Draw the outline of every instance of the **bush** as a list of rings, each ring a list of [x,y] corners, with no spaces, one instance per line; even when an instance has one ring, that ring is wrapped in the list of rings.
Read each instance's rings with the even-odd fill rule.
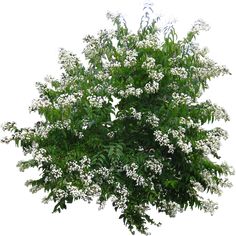
[[[201,192],[220,194],[222,188],[232,186],[226,177],[234,172],[226,163],[220,163],[218,152],[221,140],[227,138],[227,132],[221,128],[205,129],[202,125],[223,119],[228,122],[229,118],[224,109],[210,101],[198,102],[210,79],[230,73],[227,69],[208,58],[206,48],[200,49],[195,40],[201,30],[208,30],[208,25],[198,20],[184,38],[179,40],[172,24],[163,30],[159,29],[159,19],[151,20],[147,12],[142,18],[140,27],[136,33],[129,32],[125,21],[121,15],[106,14],[113,23],[116,30],[101,30],[97,36],[88,36],[83,39],[87,44],[83,52],[89,64],[85,67],[73,53],[60,48],[59,59],[63,71],[60,80],[48,76],[45,83],[37,83],[39,98],[33,101],[30,111],[39,113],[42,118],[31,128],[18,128],[14,122],[8,122],[3,126],[3,130],[11,131],[11,135],[1,140],[6,143],[13,141],[23,149],[24,154],[29,154],[30,158],[18,163],[21,172],[28,168],[37,167],[41,174],[39,179],[26,181],[32,192],[43,189],[48,193],[43,202],[55,201],[54,212],[60,212],[67,204],[79,199],[89,202],[96,198],[101,209],[110,198],[114,209],[120,211],[120,216],[133,234],[136,230],[147,235],[146,222],[160,226],[146,212],[154,205],[158,211],[174,217],[178,211],[182,212],[188,208],[196,207],[211,214],[217,208],[217,204],[210,200],[202,197]]]

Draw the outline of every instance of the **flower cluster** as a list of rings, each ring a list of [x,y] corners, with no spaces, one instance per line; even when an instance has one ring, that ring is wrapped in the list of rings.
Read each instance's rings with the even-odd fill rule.
[[[131,85],[133,84],[128,84],[125,90],[120,90],[118,93],[120,96],[126,98],[131,95],[132,96],[140,97],[140,96],[143,92],[144,91],[140,88],[136,88]]]
[[[177,145],[183,152],[184,153],[188,154],[192,152],[192,146],[191,142],[186,142],[184,141],[186,129],[180,126],[179,125],[178,130],[174,130],[170,129],[168,130],[168,134],[171,134],[177,141],[176,143]]]
[[[32,148],[32,157],[39,163],[47,162],[51,161],[51,156],[47,155],[47,154],[46,150],[42,148],[38,148],[38,145],[36,144],[34,144]]]
[[[147,71],[149,71],[153,69],[155,69],[156,65],[156,63],[155,59],[151,57],[147,57],[145,61],[143,62],[142,67],[143,68],[147,69]]]
[[[193,32],[206,31],[207,31],[211,28],[210,27],[206,22],[201,19],[200,19],[196,21],[193,26],[192,29]]]
[[[80,167],[77,161],[73,160],[71,161],[70,161],[67,163],[69,172],[73,172],[81,170],[80,169]]]
[[[151,94],[157,93],[157,92],[159,89],[159,83],[155,81],[151,81],[153,82],[147,82],[149,83],[145,84],[144,89],[146,92],[146,93]]]
[[[191,97],[186,94],[182,93],[179,94],[179,93],[174,92],[172,95],[173,103],[174,101],[175,106],[177,106],[181,104],[189,105],[193,105],[193,101]]]
[[[51,106],[52,106],[52,104],[48,97],[44,96],[46,97],[44,97],[40,99],[34,99],[32,102],[31,107],[30,105],[29,110],[30,112],[39,110],[41,108],[47,108]]]
[[[225,109],[213,103],[209,100],[208,100],[201,105],[203,105],[203,109],[207,110],[205,111],[211,111],[209,112],[213,113],[215,120],[220,120],[222,119],[226,121],[229,121],[229,116],[225,110]]]
[[[126,59],[124,61],[124,66],[127,67],[131,67],[135,65],[136,63],[137,58],[138,54],[135,50],[130,50],[126,51]]]
[[[115,191],[115,195],[114,193],[111,199],[112,203],[113,201],[114,206],[119,208],[123,210],[125,210],[127,208],[127,204],[129,193],[127,188],[123,185],[122,185],[118,182],[117,184],[116,182]]]
[[[65,94],[61,94],[57,99],[55,106],[57,108],[63,107],[71,105],[75,103],[80,99],[81,99],[82,95],[82,92],[78,92],[78,93],[71,94],[69,95]]]
[[[174,67],[176,68],[171,68],[171,74],[176,76],[180,76],[178,77],[185,79],[188,77],[188,74],[185,68],[183,67]]]
[[[78,59],[76,55],[62,48],[61,48],[59,52],[59,63],[61,64],[64,69],[69,70],[75,68],[78,62]]]
[[[141,120],[142,115],[141,112],[137,112],[135,108],[133,107],[131,107],[130,110],[131,114],[134,119]]]
[[[161,162],[153,158],[149,160],[148,159],[145,163],[145,166],[150,169],[150,170],[154,172],[154,174],[158,174],[158,175],[162,173],[163,165]]]
[[[154,80],[155,82],[159,82],[164,76],[165,75],[161,72],[157,72],[156,70],[150,70],[149,72],[148,70],[148,75],[150,79]]]
[[[159,146],[164,146],[168,147],[168,152],[170,153],[174,153],[174,145],[170,143],[170,141],[167,134],[163,134],[162,131],[158,130],[155,130],[153,134],[154,134],[155,140],[156,141],[161,145]]]
[[[159,47],[159,41],[158,37],[154,34],[150,34],[148,35],[142,40],[137,42],[136,46],[139,48],[149,48],[158,49]]]
[[[55,165],[56,164],[51,164],[50,167],[50,174],[52,178],[52,179],[49,180],[57,179],[61,177],[62,177],[62,170]]]
[[[211,153],[214,154],[220,149],[221,142],[220,141],[221,138],[226,139],[227,139],[228,136],[226,131],[218,127],[207,132],[207,136],[205,139],[196,141],[196,146],[194,147],[198,150],[201,150],[205,156],[206,156]]]
[[[91,95],[92,96],[88,96],[87,98],[91,106],[97,108],[102,108],[105,102],[106,103],[107,103],[107,99],[106,97]]]
[[[149,113],[148,114],[146,120],[146,122],[150,124],[153,128],[157,128],[159,126],[159,122],[160,120],[155,114]]]
[[[176,203],[172,201],[169,201],[163,200],[160,202],[160,206],[161,204],[165,210],[166,214],[167,214],[171,217],[175,217],[178,212],[182,212],[183,210],[178,203]]]
[[[186,117],[188,118],[181,117],[180,120],[180,124],[184,125],[188,128],[198,128],[201,126],[201,122],[199,119],[196,123],[190,118],[192,117]]]
[[[219,209],[218,208],[218,204],[217,203],[212,201],[213,200],[208,199],[204,201],[202,201],[202,210],[203,208],[204,212],[208,212],[212,215],[214,214],[215,210]]]
[[[137,172],[138,167],[136,163],[132,163],[131,165],[124,165],[123,169],[126,173],[126,176],[132,179],[136,182],[136,185],[141,186],[146,186],[147,184],[143,176],[140,176]]]

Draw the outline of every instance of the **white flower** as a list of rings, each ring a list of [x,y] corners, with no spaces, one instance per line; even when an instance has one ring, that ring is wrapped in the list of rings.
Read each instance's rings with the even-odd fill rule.
[[[78,59],[75,54],[72,53],[62,48],[61,48],[59,52],[59,62],[63,67],[64,68],[67,70],[73,69],[73,68],[77,66]]]
[[[146,122],[150,124],[152,127],[157,128],[159,126],[159,122],[160,120],[155,114],[149,113],[147,117]]]
[[[136,119],[139,120],[141,120],[142,115],[141,112],[137,112],[135,108],[132,107],[130,108],[132,116]]]
[[[140,96],[143,92],[144,91],[140,88],[136,88],[131,85],[133,84],[128,84],[125,90],[123,90],[125,91],[121,90],[117,93],[122,97],[125,97],[126,98],[131,95],[132,96],[140,97]]]
[[[102,108],[103,104],[106,103],[107,103],[108,99],[106,97],[91,95],[92,96],[88,96],[87,98],[89,102],[92,107],[101,108]]]
[[[181,139],[179,139],[177,143],[177,144],[181,149],[184,153],[188,154],[192,152],[192,144],[190,142],[186,143]]]
[[[111,77],[107,72],[99,71],[95,76],[95,78],[99,80],[100,81],[104,82],[104,81],[112,79],[111,78]]]
[[[207,156],[208,154],[213,153],[217,153],[217,152],[220,148],[221,142],[220,144],[220,139],[223,138],[223,139],[227,139],[228,135],[226,131],[220,128],[215,128],[207,132],[207,136],[205,139],[196,141],[196,145],[195,148],[199,150],[203,151],[203,155]]]
[[[142,67],[143,68],[147,69],[147,71],[151,71],[150,70],[155,68],[155,63],[156,65],[155,59],[151,57],[147,57],[145,61],[143,62]]]
[[[137,172],[138,167],[136,163],[132,163],[131,165],[125,165],[123,168],[123,169],[126,173],[126,176],[131,178],[132,179],[136,182],[136,185],[143,186],[147,186],[147,184],[143,176],[140,176]]]
[[[225,110],[223,110],[225,109],[217,105],[210,102],[210,101],[209,99],[206,103],[206,106],[204,106],[208,109],[213,111],[214,116],[216,120],[218,120],[222,119],[226,121],[229,121],[229,116]]]
[[[63,198],[65,198],[69,195],[66,193],[67,192],[61,189],[57,189],[53,191],[55,195],[56,200],[55,198],[56,201],[59,201]]]
[[[162,173],[163,165],[162,163],[157,160],[153,158],[149,160],[148,159],[145,163],[145,166],[155,173],[156,174],[160,174]]]
[[[39,163],[52,161],[51,160],[51,156],[47,155],[46,150],[42,148],[39,148],[39,150],[37,145],[34,145],[32,149],[32,154],[33,158]]]
[[[114,136],[114,132],[112,131],[110,132],[108,132],[107,135],[109,138],[113,138]]]
[[[57,179],[61,177],[62,177],[62,170],[55,165],[56,164],[51,164],[50,167],[50,172],[53,178]]]
[[[44,97],[39,99],[35,99],[32,101],[32,105],[29,108],[29,110],[30,112],[35,111],[41,108],[46,108],[52,106],[52,104],[48,97]]]
[[[80,169],[80,167],[77,161],[69,161],[67,164],[69,172],[79,171]]]
[[[83,94],[81,93],[83,92],[77,92],[79,93],[67,94],[62,94],[57,98],[55,107],[58,108],[67,106],[72,105],[78,101],[79,98],[80,100]]]
[[[218,204],[209,199],[205,200],[207,201],[203,201],[201,202],[202,206],[201,207],[203,208],[204,212],[208,212],[212,215],[214,214],[215,210],[219,209],[218,208]]]
[[[190,96],[186,95],[188,94],[180,93],[181,94],[174,92],[172,95],[173,100],[175,104],[175,106],[178,106],[180,104],[191,105],[195,104],[193,102],[193,100]]]
[[[188,118],[181,117],[180,120],[180,124],[186,125],[188,129],[189,128],[198,128],[201,126],[201,122],[199,119],[197,123],[194,122],[191,118],[192,117],[186,117]]]
[[[148,82],[146,85],[145,83],[144,90],[147,92],[145,93],[152,94],[156,93],[159,89],[159,83],[155,81],[151,81],[153,82]]]
[[[154,70],[150,70],[149,73],[149,78],[150,78],[156,81],[157,82],[159,82],[164,76],[165,75],[161,72],[158,72]]]
[[[159,142],[160,146],[164,146],[168,147],[169,150],[167,151],[170,153],[174,153],[174,148],[173,144],[170,144],[170,141],[167,134],[163,134],[162,131],[158,130],[155,130],[154,133],[155,141]]]
[[[123,185],[122,187],[121,185],[118,181],[116,184],[115,194],[113,194],[111,200],[115,206],[116,207],[117,207],[124,210],[125,209],[127,208],[128,195],[129,195],[128,189]]]
[[[184,79],[186,79],[188,76],[188,74],[185,68],[183,67],[174,67],[176,68],[171,68],[171,72],[172,74],[180,77]]]
[[[193,28],[192,26],[192,31],[195,32],[203,31],[207,31],[211,28],[210,27],[206,22],[201,19],[200,19],[195,22]]]
[[[124,66],[127,67],[131,67],[135,65],[136,63],[137,58],[138,54],[135,50],[130,50],[126,51],[126,59],[124,61]]]
[[[136,45],[139,48],[153,48],[155,50],[159,48],[159,40],[157,36],[157,35],[148,34],[145,39],[141,40],[143,41],[138,41]]]
[[[68,183],[67,189],[69,196],[70,194],[73,198],[77,199],[80,198],[84,199],[82,198],[85,198],[85,195],[82,190],[77,187],[72,185],[72,183]]]

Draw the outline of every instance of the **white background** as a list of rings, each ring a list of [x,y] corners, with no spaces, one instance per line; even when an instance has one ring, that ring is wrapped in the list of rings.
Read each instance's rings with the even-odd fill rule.
[[[60,71],[57,62],[58,50],[61,46],[78,54],[83,50],[82,38],[89,33],[93,34],[108,25],[105,15],[107,11],[123,13],[131,29],[137,28],[141,16],[144,1],[138,0],[88,0],[84,1],[74,0],[0,0],[0,123],[14,120],[21,126],[31,125],[38,117],[28,113],[28,107],[36,96],[35,81],[42,81],[47,74],[59,76]],[[15,148],[14,144],[8,145],[0,144],[0,235],[20,235],[29,236],[54,235],[58,236],[67,235],[99,235],[106,236],[131,235],[110,205],[101,211],[97,211],[97,205],[80,202],[76,202],[60,214],[51,214],[53,205],[45,205],[41,203],[42,193],[32,195],[24,185],[25,180],[32,177],[36,174],[30,170],[24,174],[20,173],[16,167],[16,163],[24,157],[20,149]],[[154,0],[154,9],[157,14],[162,16],[164,22],[176,20],[178,32],[182,35],[189,29],[195,20],[201,18],[211,25],[211,31],[202,34],[198,41],[203,45],[209,47],[211,58],[222,64],[226,64],[233,75],[217,79],[210,84],[210,88],[204,96],[226,108],[231,117],[231,122],[222,125],[229,133],[230,137],[223,145],[220,153],[226,161],[236,167],[235,144],[236,111],[234,102],[236,98],[235,86],[236,70],[235,64],[236,44],[236,18],[234,0],[200,0],[196,1],[186,0]],[[223,234],[228,235],[235,235],[236,187],[225,189],[223,196],[218,199],[220,207],[213,217],[196,210],[177,215],[177,218],[170,219],[153,211],[152,215],[158,220],[163,221],[163,226],[159,228],[151,227],[152,235],[165,236],[174,234],[183,236],[210,235],[219,236]],[[233,176],[232,181],[236,185],[236,180]]]

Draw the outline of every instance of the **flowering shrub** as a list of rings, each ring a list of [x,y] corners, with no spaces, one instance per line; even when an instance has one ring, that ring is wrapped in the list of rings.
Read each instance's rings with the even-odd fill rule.
[[[33,167],[38,168],[41,174],[39,178],[27,181],[33,193],[43,188],[47,193],[42,202],[55,201],[54,212],[60,212],[67,204],[79,199],[90,202],[95,198],[102,209],[109,198],[115,209],[120,211],[120,216],[133,234],[135,229],[147,235],[147,223],[158,225],[148,214],[149,207],[154,206],[160,211],[172,217],[188,208],[196,207],[211,214],[218,206],[213,201],[203,198],[202,192],[220,194],[222,188],[232,186],[226,176],[233,174],[233,170],[225,163],[217,161],[220,157],[217,153],[220,147],[221,139],[227,139],[227,132],[221,128],[205,129],[202,125],[219,120],[229,121],[226,111],[209,100],[200,103],[198,99],[207,87],[210,79],[230,73],[227,69],[208,58],[206,48],[200,49],[195,40],[200,31],[208,29],[208,25],[198,20],[184,38],[179,41],[173,25],[162,30],[158,27],[158,20],[150,20],[147,15],[143,17],[137,33],[131,33],[121,15],[107,14],[108,18],[113,22],[116,28],[112,31],[102,30],[95,36],[88,36],[83,39],[87,44],[83,52],[88,62],[88,66],[84,66],[74,54],[63,49],[59,52],[59,60],[63,71],[60,80],[48,76],[45,83],[37,83],[39,96],[30,107],[30,112],[38,112],[43,118],[30,128],[18,128],[14,122],[7,122],[2,129],[12,133],[1,141],[5,143],[13,141],[22,148],[25,155],[29,155],[29,159],[17,163],[21,171]]]

